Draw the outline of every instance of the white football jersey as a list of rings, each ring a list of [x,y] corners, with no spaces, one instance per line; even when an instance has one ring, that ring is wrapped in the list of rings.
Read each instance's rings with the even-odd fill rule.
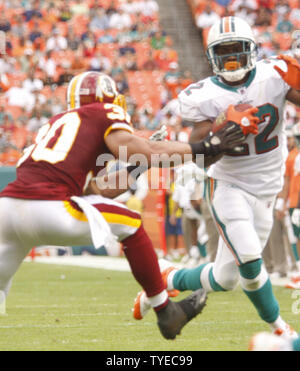
[[[286,137],[283,125],[283,114],[287,94],[290,89],[274,68],[276,64],[286,72],[286,63],[275,58],[258,62],[255,69],[251,71],[248,81],[243,85],[236,87],[232,87],[225,84],[216,76],[207,78],[192,85],[180,93],[179,98],[180,113],[183,119],[195,122],[200,122],[206,120],[214,121],[219,114],[227,110],[229,105],[248,104],[259,108],[257,115],[260,119],[259,134],[255,136],[250,133],[243,146],[243,152],[239,154],[226,155],[208,170],[208,175],[216,179],[229,182],[255,195],[264,196],[275,195],[282,190],[285,161],[288,154],[286,142]]]

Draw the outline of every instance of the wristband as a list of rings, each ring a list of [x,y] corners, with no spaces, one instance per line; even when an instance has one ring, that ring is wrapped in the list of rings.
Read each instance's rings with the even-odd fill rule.
[[[209,143],[205,142],[200,142],[198,143],[190,143],[190,144],[192,151],[192,155],[194,159],[195,159],[197,155],[209,155],[210,153],[211,152]]]

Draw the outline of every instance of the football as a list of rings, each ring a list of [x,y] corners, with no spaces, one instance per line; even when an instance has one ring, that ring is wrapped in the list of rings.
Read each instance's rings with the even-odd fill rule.
[[[225,127],[226,123],[227,123],[226,116],[225,112],[222,112],[215,120],[213,123],[212,131],[214,133],[220,130]],[[238,111],[242,112],[247,110],[248,109],[252,108],[252,106],[248,104],[237,104],[239,105],[235,105],[235,109]]]

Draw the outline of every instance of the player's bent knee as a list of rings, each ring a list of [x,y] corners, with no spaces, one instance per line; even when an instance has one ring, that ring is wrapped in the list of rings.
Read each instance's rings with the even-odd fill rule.
[[[222,280],[221,284],[225,291],[234,291],[236,288],[239,282],[239,280],[235,279],[228,279],[226,280]]]
[[[229,263],[231,264],[222,264],[221,266],[215,265],[214,269],[213,270],[213,275],[216,281],[224,290],[225,291],[231,291],[235,290],[239,282],[239,272],[235,264]]]
[[[260,257],[260,259],[255,260],[241,265],[239,268],[241,279],[242,288],[247,291],[254,291],[258,290],[264,286],[268,280],[268,273],[263,265],[263,261]]]
[[[239,282],[239,278],[237,277],[233,277],[234,276],[230,277],[218,277],[217,276],[216,281],[223,290],[221,291],[234,291],[236,288]]]

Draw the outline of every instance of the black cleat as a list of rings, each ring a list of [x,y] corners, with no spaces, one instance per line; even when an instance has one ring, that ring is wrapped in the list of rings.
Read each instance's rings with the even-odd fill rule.
[[[183,300],[179,302],[175,302],[169,301],[166,307],[157,313],[158,321],[157,323],[161,333],[164,338],[174,340],[176,336],[180,334],[183,327],[196,316],[201,313],[205,306],[206,305],[207,297],[205,290],[199,289]]]

